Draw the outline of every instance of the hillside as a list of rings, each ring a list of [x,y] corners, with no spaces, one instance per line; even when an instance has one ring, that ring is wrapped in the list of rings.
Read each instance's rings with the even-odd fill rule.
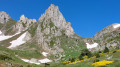
[[[21,15],[20,20],[18,21],[13,20],[6,12],[2,11],[0,11],[0,67],[43,67],[46,65],[52,67],[93,67],[95,66],[90,64],[100,61],[107,60],[103,62],[110,62],[113,64],[107,65],[113,67],[119,66],[119,62],[118,62],[120,57],[119,56],[120,51],[119,50],[119,44],[120,38],[119,40],[120,34],[120,24],[118,23],[113,24],[106,27],[102,30],[96,34],[91,38],[84,38],[76,34],[71,26],[71,23],[66,21],[64,17],[60,11],[58,7],[53,4],[51,4],[45,12],[45,13],[41,15],[38,21],[35,20],[37,19],[30,19],[26,17],[24,16],[26,15]]]

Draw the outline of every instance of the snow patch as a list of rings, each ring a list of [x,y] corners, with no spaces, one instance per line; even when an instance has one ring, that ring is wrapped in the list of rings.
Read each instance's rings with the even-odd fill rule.
[[[48,53],[44,52],[42,52],[43,56],[45,56],[46,57]]]
[[[1,34],[2,34],[1,30],[0,33]]]
[[[1,41],[11,38],[13,36],[7,36],[1,35],[0,37],[0,41]]]
[[[31,60],[25,59],[20,59],[23,60],[25,62],[29,62]]]
[[[87,44],[87,48],[90,49],[94,48],[98,46],[98,43],[91,44],[87,43],[85,44]]]
[[[120,27],[120,24],[117,24],[112,26],[115,28],[116,28]]]
[[[26,59],[20,59],[23,61],[29,63],[40,65],[42,63],[46,63],[51,62],[53,61],[48,59],[48,58],[44,58],[46,59],[38,60],[38,62],[34,62],[30,60]]]
[[[1,41],[11,38],[16,35],[20,33],[21,32],[17,33],[13,35],[10,36],[0,35],[0,41]],[[2,34],[1,30],[0,33],[1,34]]]
[[[30,61],[31,60],[25,59],[20,59],[23,61],[29,63],[35,64],[39,65],[40,63],[38,61],[38,63]]]
[[[26,42],[27,41],[23,41],[24,37],[25,39],[26,33],[26,32],[23,34],[17,39],[10,42],[12,44],[7,48],[13,48],[18,46]]]
[[[43,59],[38,61],[41,63],[44,63],[53,62],[47,58]]]

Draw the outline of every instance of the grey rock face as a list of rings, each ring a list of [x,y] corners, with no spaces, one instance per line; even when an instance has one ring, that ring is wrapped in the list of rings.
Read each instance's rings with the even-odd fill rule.
[[[23,15],[19,18],[21,19],[17,22],[16,27],[19,32],[23,31],[27,29],[33,24],[38,21],[35,20],[37,19],[29,19]]]
[[[119,27],[118,28],[114,28],[114,25],[116,25],[120,23],[115,23],[111,25],[110,25],[107,27],[106,27],[95,35],[93,38],[96,40],[103,40],[105,38],[103,37],[107,35],[107,34],[112,32],[118,29]]]
[[[29,19],[23,15],[20,17],[20,21],[24,23],[26,23],[26,22],[30,24],[33,23],[37,22],[36,19]]]
[[[61,12],[59,10],[58,6],[55,6],[55,5],[51,4],[51,6],[45,11],[45,14],[41,15],[41,17],[39,18],[39,22],[45,21],[45,22],[48,22],[48,21],[50,22],[51,21],[58,28],[62,30],[65,30],[66,32],[65,32],[66,35],[70,36],[70,35],[73,35],[74,34],[73,28],[71,27],[71,23],[68,22],[67,23]],[[49,20],[51,20],[49,21]]]
[[[60,11],[59,12],[58,6],[56,6],[52,4],[51,5],[45,12],[45,14],[44,14],[40,17],[39,21],[42,21],[45,17],[46,20],[51,18],[51,20],[55,25],[56,26],[60,28],[63,28],[65,29],[65,26],[66,22],[63,16]],[[62,26],[63,27],[61,27],[61,26]]]
[[[106,47],[110,49],[116,49],[114,48],[119,47],[120,41],[119,43],[120,39],[119,41],[120,33],[120,24],[119,23],[115,23],[111,25],[110,25],[99,32],[95,35],[92,39],[98,42],[99,43],[99,47],[98,45],[97,50],[104,50],[105,46]]]
[[[60,46],[60,42],[58,38],[56,37],[61,36],[63,35],[63,34],[69,37],[69,36],[73,37],[71,36],[75,34],[74,33],[72,26],[71,28],[71,24],[70,22],[66,22],[66,21],[61,12],[59,11],[58,6],[56,6],[52,4],[51,5],[39,19],[38,24],[39,22],[37,29],[37,34],[36,32],[37,36],[36,39],[38,43],[42,48],[43,49],[48,52],[52,54],[54,54],[59,53],[64,51]]]
[[[32,38],[30,33],[29,33],[27,30],[26,35],[24,39],[24,41],[28,41]]]
[[[16,21],[11,18],[6,12],[2,11],[0,11],[0,29],[2,32],[2,34],[6,35],[10,35],[14,34],[15,31],[13,31],[13,28],[16,23]]]
[[[44,51],[50,54],[60,54],[62,52],[70,52],[66,50],[66,49],[70,49],[72,50],[71,52],[77,51],[81,51],[79,50],[83,49],[79,47],[85,46],[83,48],[86,46],[82,45],[84,44],[82,38],[75,34],[70,22],[66,22],[66,21],[62,14],[59,10],[58,7],[52,4],[46,11],[39,19],[38,23],[37,24],[35,19],[29,19],[27,18],[23,15],[21,16],[19,21],[15,22],[15,25],[14,25],[12,30],[15,30],[15,33],[20,32],[22,33],[27,31],[27,35],[25,36],[24,41],[28,41],[26,43],[30,44],[32,43],[35,45],[32,47],[28,47],[28,45],[26,44],[21,45],[23,46],[19,46],[21,50],[22,49],[26,49],[26,48],[31,50],[35,49],[41,52],[42,51]],[[40,49],[36,49],[36,45],[38,48]],[[11,33],[11,30],[10,31]],[[23,47],[24,46],[26,47]]]
[[[22,26],[22,23],[17,22],[15,30],[16,29],[17,29],[19,33],[20,32],[24,30],[23,24]]]
[[[2,11],[0,11],[0,23],[4,24],[6,22],[10,19],[10,17],[6,12]]]

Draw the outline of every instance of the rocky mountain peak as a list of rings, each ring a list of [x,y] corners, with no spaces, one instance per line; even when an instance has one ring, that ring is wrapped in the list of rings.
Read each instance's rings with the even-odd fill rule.
[[[21,15],[20,19],[17,23],[16,25],[16,29],[20,32],[25,30],[29,28],[30,26],[36,22],[37,22],[36,19],[30,19],[26,17],[23,15]]]
[[[64,17],[60,11],[59,10],[58,6],[56,6],[52,4],[51,4],[49,8],[47,9],[43,15],[40,16],[42,17],[40,17],[38,22],[43,22],[44,20],[44,24],[49,24],[47,23],[51,22],[58,28],[62,30],[65,30],[66,33],[64,34],[68,35],[72,35],[74,32],[72,26],[71,28],[71,23],[67,22],[66,21]]]
[[[45,11],[45,15],[44,13],[40,18],[39,21],[42,21],[45,17],[45,20],[51,19],[51,21],[56,25],[54,26],[60,27],[64,25],[66,24],[66,22],[62,14],[59,10],[58,6],[56,6],[52,4],[51,4],[49,8]],[[63,28],[64,27],[62,27],[62,28]]]
[[[37,22],[36,19],[29,19],[23,15],[21,15],[20,20],[21,21],[25,23],[28,22],[29,23],[34,22],[32,23]]]
[[[0,23],[4,24],[6,22],[10,19],[10,17],[6,12],[2,11],[0,11]]]
[[[27,18],[23,15],[21,15],[20,20],[24,20],[23,21]]]

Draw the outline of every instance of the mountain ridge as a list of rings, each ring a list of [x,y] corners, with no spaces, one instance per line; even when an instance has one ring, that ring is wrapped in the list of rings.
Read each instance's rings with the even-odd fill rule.
[[[2,40],[0,40],[0,46],[8,48],[14,51],[19,51],[18,54],[19,57],[23,59],[23,58],[29,60],[27,59],[34,61],[38,63],[37,60],[38,59],[44,58],[51,59],[54,61],[62,61],[66,60],[70,58],[77,57],[81,54],[82,50],[87,49],[93,53],[95,52],[104,50],[106,47],[110,50],[113,50],[117,48],[120,48],[119,46],[120,42],[119,38],[120,34],[120,24],[118,23],[113,24],[106,27],[91,38],[84,38],[76,34],[73,29],[70,22],[67,22],[62,14],[59,10],[58,6],[56,6],[53,4],[51,4],[45,12],[40,17],[38,21],[35,20],[37,19],[30,19],[21,14],[21,16],[19,21],[16,21],[9,17],[9,15],[5,12],[0,12],[0,38],[6,38]],[[42,53],[46,53],[48,55],[46,56],[42,55]],[[30,55],[24,53],[24,52],[28,51]],[[23,52],[23,53],[28,56],[21,55],[21,52]],[[35,56],[33,55],[32,54],[36,53]],[[20,42],[22,43],[17,43]],[[3,17],[2,15],[3,13]],[[39,56],[40,54],[40,58]],[[36,57],[37,55],[37,59]],[[73,55],[74,54],[76,55]]]

